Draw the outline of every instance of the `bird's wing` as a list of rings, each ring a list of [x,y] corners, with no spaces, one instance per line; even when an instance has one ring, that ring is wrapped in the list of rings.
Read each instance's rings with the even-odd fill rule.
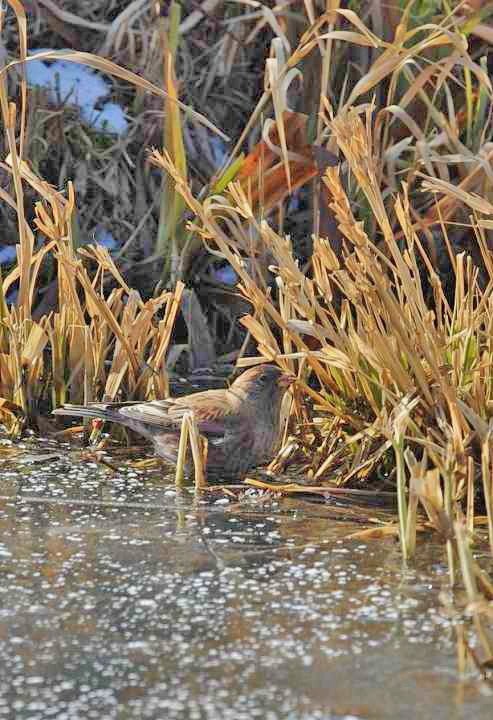
[[[199,432],[209,436],[223,436],[227,429],[231,428],[239,418],[235,406],[234,399],[230,398],[228,393],[222,390],[211,390],[180,398],[147,402],[119,408],[119,414],[123,416],[157,427],[176,426],[180,425],[186,412],[193,411]]]
[[[228,429],[232,429],[239,420],[241,416],[234,397],[231,397],[229,392],[222,390],[210,390],[190,396],[176,399],[174,405],[169,411],[169,416],[177,423],[181,423],[183,417],[186,412],[193,411],[199,432],[211,436],[223,436]]]

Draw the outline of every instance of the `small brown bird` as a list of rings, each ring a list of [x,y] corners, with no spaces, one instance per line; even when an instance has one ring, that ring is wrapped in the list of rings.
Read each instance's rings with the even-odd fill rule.
[[[251,467],[267,463],[272,457],[280,440],[280,415],[281,403],[285,392],[296,378],[273,365],[260,365],[243,372],[228,389],[211,390],[194,393],[184,397],[146,402],[96,403],[85,406],[66,405],[53,412],[58,415],[72,415],[99,418],[124,425],[152,441],[157,454],[169,462],[176,464],[182,418],[186,412],[193,411],[198,430],[208,440],[207,471],[209,475],[236,477],[244,476]]]

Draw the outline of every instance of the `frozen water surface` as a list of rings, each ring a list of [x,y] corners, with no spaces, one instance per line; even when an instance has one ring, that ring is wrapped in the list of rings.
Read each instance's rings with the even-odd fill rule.
[[[116,475],[93,463],[84,463],[67,447],[46,442],[14,455],[8,445],[0,445],[0,717],[35,720],[49,718],[85,719],[142,718],[193,720],[331,720],[490,719],[493,700],[479,683],[457,677],[453,628],[441,613],[438,593],[447,579],[440,548],[428,545],[417,567],[403,571],[395,542],[364,543],[340,539],[355,528],[332,518],[330,507],[286,500],[275,503],[198,501],[186,493],[180,494],[158,473],[126,469]],[[38,455],[49,452],[46,462]]]

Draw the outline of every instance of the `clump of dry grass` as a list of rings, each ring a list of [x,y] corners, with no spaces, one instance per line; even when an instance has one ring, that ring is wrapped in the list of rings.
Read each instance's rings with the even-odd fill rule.
[[[341,259],[337,257],[326,238],[314,238],[312,277],[308,277],[295,261],[289,239],[279,236],[265,221],[257,221],[240,186],[229,186],[229,196],[213,197],[201,203],[194,199],[168,159],[154,152],[153,159],[173,175],[182,194],[199,219],[194,226],[207,243],[215,245],[240,275],[242,292],[252,305],[252,312],[242,322],[255,339],[262,358],[299,372],[298,390],[314,401],[310,432],[302,432],[297,447],[305,445],[300,461],[318,483],[323,478],[339,484],[368,477],[381,466],[393,467],[399,506],[399,528],[403,556],[410,559],[416,552],[417,505],[423,508],[430,528],[436,530],[446,543],[451,579],[467,578],[469,606],[482,642],[481,668],[486,668],[492,657],[493,645],[485,626],[490,610],[491,585],[473,559],[470,545],[481,537],[485,526],[493,554],[492,455],[491,437],[493,349],[490,338],[493,319],[493,275],[489,274],[486,287],[480,287],[478,270],[463,252],[455,257],[455,293],[450,303],[430,262],[425,265],[434,300],[425,299],[421,265],[424,252],[413,226],[407,187],[395,196],[392,207],[404,237],[399,244],[391,227],[371,161],[371,116],[368,112],[366,128],[356,111],[349,111],[332,120],[330,127],[374,211],[384,242],[373,242],[353,214],[337,168],[329,168],[323,178],[332,196],[331,207],[346,241]],[[243,260],[253,235],[256,253],[270,252],[278,298],[259,285]],[[471,219],[489,273],[492,266],[482,232],[491,210],[482,200],[481,213]],[[473,209],[480,201],[467,193],[463,199]],[[339,311],[332,301],[338,295]]]
[[[491,584],[472,557],[473,544],[486,539],[493,555],[492,455],[491,436],[493,351],[491,346],[493,274],[487,235],[492,226],[491,175],[486,127],[477,154],[473,154],[460,135],[471,136],[473,115],[459,114],[451,101],[448,75],[454,66],[467,69],[464,102],[467,106],[473,76],[478,87],[476,97],[491,97],[491,85],[481,66],[471,59],[455,21],[419,30],[400,28],[402,43],[384,44],[348,11],[341,11],[358,29],[345,35],[334,30],[321,34],[316,24],[276,77],[279,84],[299,57],[311,52],[322,41],[347,40],[382,49],[383,53],[335,111],[326,97],[322,102],[324,125],[332,150],[341,153],[340,167],[327,167],[318,200],[335,221],[342,242],[315,234],[309,273],[297,262],[290,239],[275,231],[257,210],[248,183],[234,182],[225,191],[198,201],[168,155],[153,152],[152,160],[175,178],[176,186],[197,218],[190,227],[230,262],[240,278],[241,291],[251,304],[252,312],[242,322],[257,342],[260,357],[297,371],[299,391],[312,401],[310,429],[298,435],[298,459],[319,483],[324,478],[338,484],[368,477],[378,470],[390,470],[397,491],[399,535],[404,559],[415,555],[418,507],[445,543],[452,583],[460,576],[467,589],[467,611],[473,618],[480,651],[463,636],[467,654],[485,674],[493,657],[493,642],[489,628]],[[449,45],[452,53],[428,64],[419,76],[406,76],[406,61],[419,59],[434,47]],[[372,103],[354,107],[358,99],[385,79],[389,80],[389,104],[381,108]],[[435,264],[438,228],[450,265],[449,288],[445,288]],[[287,186],[292,156],[282,142],[285,113],[277,115],[278,153],[285,160]],[[258,258],[268,256],[274,281],[270,288],[255,271]],[[418,97],[428,110],[421,126],[404,109]],[[464,249],[458,253],[449,235],[450,221],[462,228]],[[437,110],[437,84],[449,102],[447,118]],[[410,131],[405,143],[397,136],[392,118],[398,118]],[[409,86],[397,104],[398,80],[405,75]],[[424,90],[429,79],[435,78],[434,98]],[[412,162],[404,161],[403,153],[411,153]],[[475,244],[474,258],[465,251]]]
[[[119,393],[138,398],[164,397],[168,392],[165,359],[184,284],[178,283],[173,292],[164,292],[145,302],[137,291],[128,287],[108,252],[104,248],[88,246],[77,252],[75,194],[69,182],[67,198],[36,175],[25,159],[26,145],[27,87],[22,77],[19,93],[19,108],[9,100],[6,78],[9,70],[28,60],[27,49],[26,17],[21,3],[15,5],[19,36],[20,57],[4,67],[0,73],[0,103],[8,150],[2,169],[11,180],[13,195],[2,189],[0,194],[2,201],[15,211],[18,232],[17,265],[2,281],[0,292],[0,409],[11,434],[18,435],[23,425],[36,422],[38,414],[69,400],[85,402],[103,394],[114,399]],[[44,55],[84,62],[136,84],[140,88],[166,97],[166,93],[147,81],[109,61],[84,53],[61,52]],[[55,296],[44,311],[38,297],[41,270],[51,264],[49,289]],[[25,210],[25,189],[40,199],[34,207],[34,228],[29,224]],[[18,283],[17,301],[9,306],[6,299],[9,288]],[[35,232],[42,241],[36,249]],[[95,271],[89,275],[88,268],[91,264]]]
[[[98,246],[87,246],[79,253],[74,252],[71,228],[74,208],[73,192],[69,193],[69,201],[47,187],[44,201],[36,205],[36,225],[46,238],[45,246],[34,252],[29,232],[28,247],[32,254],[28,261],[20,258],[18,267],[4,279],[0,293],[0,396],[4,402],[2,417],[12,435],[17,435],[25,424],[35,424],[39,413],[69,401],[86,403],[102,395],[111,400],[120,395],[144,399],[167,396],[168,392],[168,378],[165,366],[165,359],[184,286],[180,282],[173,292],[165,292],[144,302],[138,292],[128,287],[106,249]],[[52,283],[58,297],[55,310],[35,320],[32,315],[33,303],[40,267],[48,255],[55,261],[56,269]],[[6,306],[5,295],[12,284],[20,280],[19,300],[16,305]],[[20,173],[23,180],[43,188],[32,173],[21,166]],[[83,258],[87,259],[95,269],[90,276]],[[108,277],[114,289],[106,290]]]

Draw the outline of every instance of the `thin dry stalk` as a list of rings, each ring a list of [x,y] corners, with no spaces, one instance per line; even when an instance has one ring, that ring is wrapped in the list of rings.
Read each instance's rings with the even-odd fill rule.
[[[175,475],[175,485],[182,488],[185,484],[185,471],[186,461],[189,439],[189,428],[188,415],[191,413],[185,413],[182,419],[180,436],[176,466]]]
[[[207,441],[200,436],[197,426],[194,414],[189,412],[187,419],[188,425],[188,434],[194,466],[195,488],[198,491],[207,486],[205,471],[207,460]]]

